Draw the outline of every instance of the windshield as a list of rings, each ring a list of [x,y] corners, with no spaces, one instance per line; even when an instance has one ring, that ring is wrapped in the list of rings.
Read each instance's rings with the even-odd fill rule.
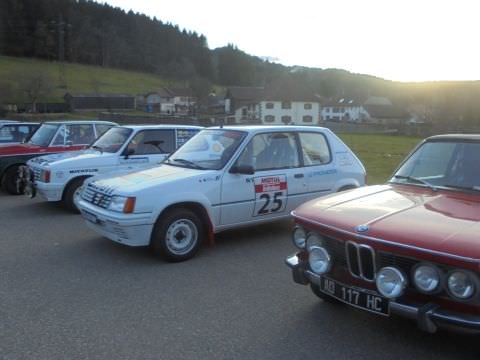
[[[29,140],[28,143],[31,144],[39,146],[48,146],[60,125],[61,124],[42,124]]]
[[[114,153],[118,151],[126,141],[129,137],[133,130],[128,128],[114,127],[107,131],[91,145],[91,148],[97,149],[103,152]]]
[[[392,182],[413,184],[421,186],[437,187],[457,189],[480,190],[480,143],[468,142],[436,142],[427,142],[420,147],[415,152],[399,169],[390,181]]]
[[[167,164],[178,166],[201,169],[216,170],[223,168],[232,156],[247,134],[242,131],[217,129],[215,130],[206,130],[202,131],[189,140],[166,161]]]

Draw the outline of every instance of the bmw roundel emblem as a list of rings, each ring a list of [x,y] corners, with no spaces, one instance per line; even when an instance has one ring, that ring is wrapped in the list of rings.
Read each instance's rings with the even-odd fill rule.
[[[369,230],[369,226],[365,224],[361,225],[360,225],[356,227],[356,231],[360,233],[367,232]]]

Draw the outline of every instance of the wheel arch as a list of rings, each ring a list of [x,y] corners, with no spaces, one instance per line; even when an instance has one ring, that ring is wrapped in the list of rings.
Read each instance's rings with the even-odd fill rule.
[[[70,179],[69,180],[64,186],[62,190],[62,200],[63,198],[64,200],[65,192],[72,183],[78,179],[82,179],[84,180],[92,176],[86,175],[79,175],[81,176],[77,176]]]
[[[214,233],[213,224],[209,214],[207,210],[204,205],[198,202],[192,201],[182,201],[180,202],[174,203],[167,206],[160,212],[156,219],[155,224],[168,212],[174,209],[180,208],[184,208],[189,210],[193,212],[200,217],[201,221],[206,225],[207,237],[209,245],[214,245]]]
[[[348,178],[340,181],[336,183],[334,188],[334,192],[336,192],[357,188],[362,186],[362,184],[356,179],[352,178]]]

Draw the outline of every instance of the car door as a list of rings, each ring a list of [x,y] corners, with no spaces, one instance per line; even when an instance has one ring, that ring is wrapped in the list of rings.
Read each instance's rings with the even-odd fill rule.
[[[338,176],[336,167],[332,155],[330,146],[327,138],[322,132],[299,132],[299,136],[302,160],[308,185],[308,192],[300,199],[301,203],[333,191],[335,181]]]
[[[128,165],[128,168],[135,168],[151,166],[159,164],[171,153],[175,150],[175,134],[173,129],[149,129],[139,131],[134,135],[125,148],[121,157],[120,158],[120,164],[124,165]]]
[[[221,225],[229,225],[259,221],[286,215],[296,206],[298,195],[306,191],[307,186],[305,176],[300,165],[297,138],[294,132],[266,132],[255,135],[249,142],[237,159],[235,166],[252,166],[255,170],[253,175],[225,173],[222,180],[221,201],[221,215],[220,219]]]

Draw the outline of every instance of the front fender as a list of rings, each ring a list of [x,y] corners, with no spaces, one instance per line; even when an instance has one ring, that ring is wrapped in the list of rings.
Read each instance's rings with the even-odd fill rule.
[[[215,224],[217,224],[219,215],[214,213],[211,204],[210,200],[204,195],[197,192],[181,192],[183,193],[171,194],[165,194],[162,198],[161,205],[153,209],[152,216],[155,222],[158,219],[165,209],[166,209],[177,204],[188,203],[194,203],[202,206],[205,210],[210,220],[212,226],[215,228]]]

